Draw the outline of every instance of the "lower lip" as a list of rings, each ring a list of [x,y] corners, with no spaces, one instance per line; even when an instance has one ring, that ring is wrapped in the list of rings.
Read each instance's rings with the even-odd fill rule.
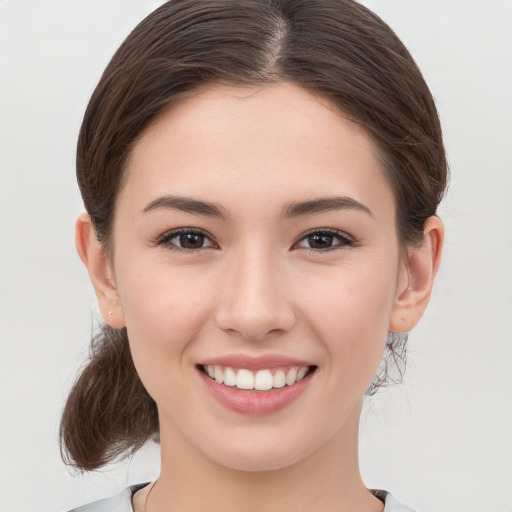
[[[244,414],[256,416],[274,413],[286,407],[303,393],[311,380],[312,373],[308,373],[303,379],[290,386],[286,386],[267,391],[249,391],[241,390],[235,387],[230,387],[217,383],[198,368],[198,372],[207,390],[216,400],[229,409]]]

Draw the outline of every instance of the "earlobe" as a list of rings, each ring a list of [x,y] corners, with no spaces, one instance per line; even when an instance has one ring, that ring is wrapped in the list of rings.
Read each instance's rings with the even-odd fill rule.
[[[88,214],[84,213],[78,217],[76,222],[75,237],[75,242],[78,254],[87,269],[96,294],[100,310],[104,320],[112,327],[119,329],[125,327],[124,316],[114,277],[109,260],[96,236],[91,220]]]
[[[389,330],[395,332],[408,332],[418,323],[428,304],[437,272],[439,268],[444,238],[444,227],[442,222],[436,215],[428,218],[425,224],[423,241],[419,246],[410,248],[408,252],[408,261],[403,264],[395,301],[391,317]]]

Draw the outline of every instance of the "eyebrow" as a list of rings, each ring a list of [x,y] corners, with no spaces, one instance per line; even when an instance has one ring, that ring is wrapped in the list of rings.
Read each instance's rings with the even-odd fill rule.
[[[213,203],[201,201],[185,197],[173,195],[166,195],[157,198],[149,203],[142,211],[142,213],[147,213],[160,208],[182,211],[188,213],[219,218],[226,218],[227,216],[225,209],[219,205]]]
[[[336,196],[321,198],[300,202],[291,202],[286,204],[282,211],[282,215],[289,218],[346,209],[355,209],[366,213],[372,217],[372,211],[367,207],[353,198]],[[161,208],[182,211],[187,213],[224,219],[227,218],[227,211],[221,206],[217,204],[181,196],[171,195],[166,195],[157,198],[149,203],[142,211],[144,214]]]
[[[371,210],[366,206],[353,198],[347,197],[336,197],[325,197],[303,202],[297,202],[287,203],[283,209],[283,215],[286,217],[294,217],[339,210],[352,209],[364,212],[373,217]]]

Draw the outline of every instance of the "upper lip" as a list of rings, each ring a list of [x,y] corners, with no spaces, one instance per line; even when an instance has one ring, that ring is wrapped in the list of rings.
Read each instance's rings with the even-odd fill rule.
[[[312,363],[307,361],[277,354],[266,354],[255,356],[244,354],[228,354],[226,355],[214,357],[201,361],[201,365],[212,365],[226,366],[239,369],[241,368],[256,371],[263,369],[269,369],[279,367],[288,367],[298,366],[296,367],[312,366]]]

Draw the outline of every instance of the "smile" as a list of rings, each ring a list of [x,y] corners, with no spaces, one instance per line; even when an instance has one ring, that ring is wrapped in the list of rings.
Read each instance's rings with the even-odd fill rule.
[[[272,358],[273,357],[256,359],[234,356],[230,362],[228,357],[223,357],[224,361],[210,361],[196,366],[198,373],[208,394],[225,407],[233,411],[247,415],[263,415],[275,413],[288,407],[306,391],[317,369],[317,365],[308,365],[303,362]]]
[[[238,369],[227,366],[213,365],[202,365],[203,372],[216,382],[225,386],[232,387],[247,391],[265,391],[282,388],[286,386],[291,386],[303,379],[314,367],[307,366],[283,368],[261,369],[257,371],[253,371],[243,368]]]

